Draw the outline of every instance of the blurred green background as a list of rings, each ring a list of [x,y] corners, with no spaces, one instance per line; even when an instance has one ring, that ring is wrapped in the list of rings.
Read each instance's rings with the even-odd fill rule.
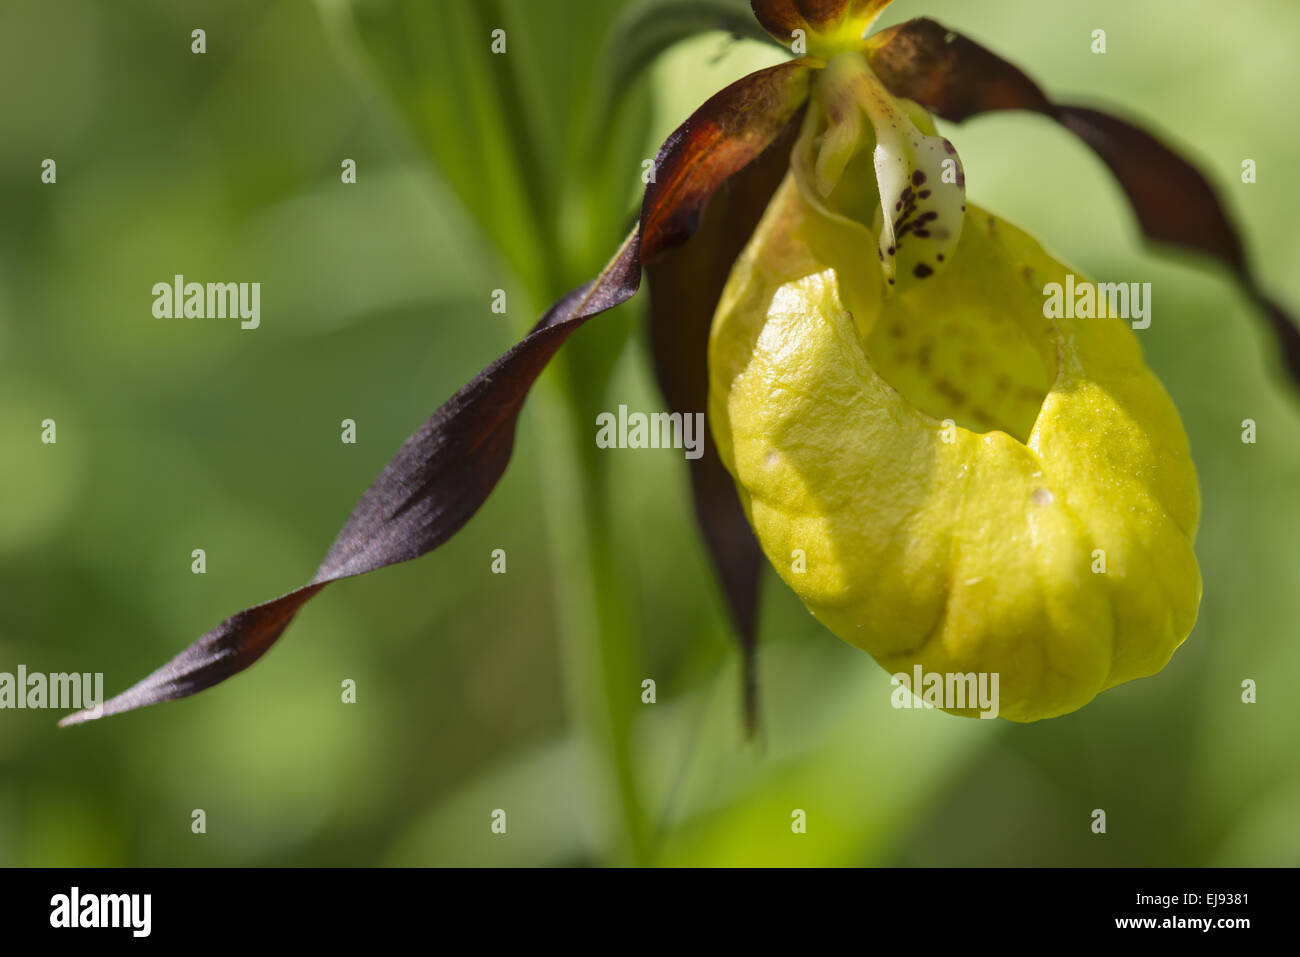
[[[657,406],[637,299],[577,334],[524,410],[514,463],[486,508],[436,554],[324,591],[261,664],[217,689],[191,699],[60,732],[52,711],[0,711],[0,863],[9,865],[874,864],[1294,865],[1300,862],[1300,587],[1300,404],[1277,380],[1274,342],[1222,273],[1142,251],[1129,211],[1100,163],[1065,132],[1036,117],[1001,114],[945,129],[963,155],[972,198],[1036,233],[1049,249],[1093,276],[1154,283],[1155,319],[1140,341],[1184,414],[1204,490],[1199,550],[1206,590],[1197,629],[1161,675],[1110,690],[1077,714],[1026,726],[891,709],[887,673],[819,627],[767,569],[762,612],[763,748],[743,743],[737,657],[694,524],[680,452],[593,450],[596,411]],[[108,695],[133,683],[230,613],[306,582],[363,488],[427,414],[518,336],[553,298],[599,269],[633,219],[643,158],[721,84],[783,57],[775,47],[707,32],[666,49],[680,20],[628,21],[647,5],[680,15],[690,3],[571,0],[348,2],[4,0],[0,27],[0,671],[103,671]],[[1240,218],[1267,288],[1300,306],[1300,138],[1293,124],[1300,9],[1292,0],[1102,0],[1045,7],[1039,0],[897,0],[883,23],[926,13],[1004,53],[1060,97],[1122,107],[1191,152]],[[262,282],[262,325],[153,319],[151,285],[172,277]],[[39,444],[40,421],[57,419],[58,445]],[[489,55],[490,30],[506,29],[506,56]],[[489,574],[492,549],[507,549],[508,574]],[[338,441],[343,417],[359,423],[356,446]],[[39,183],[43,158],[57,159],[57,185]],[[1239,183],[1245,157],[1258,161],[1258,184]],[[1258,444],[1241,443],[1241,419],[1258,421]],[[192,575],[190,551],[206,548],[208,573]],[[207,54],[190,53],[191,29],[207,30]],[[791,834],[792,809],[808,812],[808,834]],[[1106,809],[1108,834],[1090,832],[1092,809]],[[1244,678],[1258,682],[1258,704],[1240,703]],[[357,161],[357,184],[340,183],[342,159]],[[506,836],[489,831],[495,808],[508,812]],[[645,677],[657,680],[657,704],[640,703]],[[339,702],[345,678],[358,682],[357,704]],[[192,809],[205,809],[207,834],[191,834]],[[507,290],[508,315],[489,309],[496,288]],[[1107,30],[1109,53],[1089,51],[1097,28]]]

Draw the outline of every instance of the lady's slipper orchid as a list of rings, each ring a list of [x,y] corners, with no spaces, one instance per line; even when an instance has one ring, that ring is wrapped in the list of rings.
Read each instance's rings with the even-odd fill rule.
[[[97,709],[65,717],[66,725],[192,694],[250,666],[278,639],[301,606],[329,583],[424,555],[454,535],[485,501],[509,462],[519,409],[547,362],[580,324],[633,296],[645,267],[651,291],[651,338],[660,385],[675,411],[708,409],[715,442],[691,465],[696,511],[745,651],[749,713],[753,717],[755,607],[761,550],[819,620],[893,671],[999,674],[1000,716],[1025,722],[1076,710],[1106,687],[1161,669],[1194,623],[1201,585],[1192,547],[1200,505],[1184,430],[1169,398],[1143,361],[1135,336],[1119,319],[1045,318],[1042,290],[1071,274],[1029,236],[969,202],[958,152],[936,131],[932,116],[958,122],[990,110],[1029,109],[1057,120],[1092,146],[1118,177],[1148,238],[1208,253],[1229,266],[1278,331],[1291,374],[1300,376],[1300,334],[1284,312],[1264,297],[1249,271],[1239,240],[1204,177],[1150,136],[1104,112],[1052,103],[1018,68],[928,19],[866,35],[888,0],[751,0],[759,23],[801,57],[752,74],[710,98],[662,145],[636,228],[599,276],[554,304],[528,335],[455,394],[406,442],[361,498],[311,582],[227,619],[153,674]]]
[[[873,249],[854,231],[827,217],[792,178],[781,187],[724,291],[712,334],[710,416],[723,461],[736,478],[747,513],[772,564],[821,622],[898,674],[998,674],[998,716],[1024,721],[1073,711],[1106,687],[1159,670],[1191,629],[1201,593],[1192,545],[1200,504],[1187,441],[1172,402],[1144,364],[1134,334],[1119,319],[1044,320],[1042,286],[1067,273],[1026,234],[970,205],[958,241],[914,291],[887,297],[883,272],[862,269]],[[953,710],[975,714],[974,701]]]

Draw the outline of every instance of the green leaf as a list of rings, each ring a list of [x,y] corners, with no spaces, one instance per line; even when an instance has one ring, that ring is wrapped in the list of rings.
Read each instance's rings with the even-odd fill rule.
[[[768,43],[773,42],[754,17],[747,0],[641,0],[628,9],[615,25],[607,46],[602,73],[606,94],[598,115],[605,119],[616,109],[620,96],[649,65],[670,47],[688,38],[711,31],[724,31],[736,37]]]

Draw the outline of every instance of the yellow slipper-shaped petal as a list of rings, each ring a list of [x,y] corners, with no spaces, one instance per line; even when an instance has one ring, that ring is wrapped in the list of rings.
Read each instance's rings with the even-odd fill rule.
[[[998,716],[1028,722],[1077,710],[1105,688],[1161,670],[1195,622],[1202,587],[1193,547],[1200,494],[1185,432],[1169,396],[1144,363],[1136,337],[1121,318],[1045,319],[1044,288],[1070,272],[1023,232],[969,203],[957,246],[944,270],[900,295],[884,295],[877,253],[849,226],[810,205],[789,175],[734,269],[715,315],[710,346],[710,415],[716,440],[768,559],[821,623],[896,674],[997,675]],[[944,710],[973,716],[980,708],[945,700]]]

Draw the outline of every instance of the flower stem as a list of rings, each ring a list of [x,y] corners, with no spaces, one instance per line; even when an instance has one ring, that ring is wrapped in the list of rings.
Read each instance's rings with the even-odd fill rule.
[[[542,460],[552,571],[567,697],[575,732],[583,742],[587,768],[583,813],[591,824],[590,831],[607,830],[612,836],[614,863],[644,864],[649,859],[651,829],[640,800],[631,746],[632,719],[639,702],[641,676],[637,669],[639,648],[625,590],[617,574],[618,562],[611,545],[602,466],[572,390],[562,389],[557,381],[566,370],[561,367],[543,378],[539,399],[547,443]],[[618,809],[614,820],[601,821],[609,808]]]

